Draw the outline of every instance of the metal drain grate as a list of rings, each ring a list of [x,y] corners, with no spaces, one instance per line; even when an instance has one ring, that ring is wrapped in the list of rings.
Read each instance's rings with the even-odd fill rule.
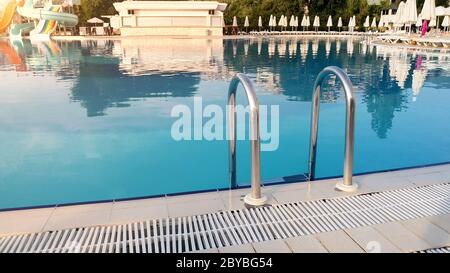
[[[441,253],[446,254],[450,253],[450,247],[446,247],[444,248],[429,249],[427,250],[416,252],[419,253]]]
[[[152,220],[120,225],[85,227],[12,236],[0,238],[0,252],[66,252],[167,253],[185,252],[279,239],[377,224],[382,223],[450,213],[450,183],[441,184],[345,197],[262,207],[261,208],[230,211],[194,216]]]

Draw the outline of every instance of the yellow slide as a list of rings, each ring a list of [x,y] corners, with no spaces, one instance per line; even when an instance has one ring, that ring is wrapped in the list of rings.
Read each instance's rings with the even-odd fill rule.
[[[10,0],[7,4],[2,13],[0,13],[0,33],[7,31],[7,29],[11,23],[15,13],[17,5],[16,0]],[[20,5],[18,6],[23,5],[23,1],[18,1]],[[7,1],[5,0],[0,0],[1,1]]]

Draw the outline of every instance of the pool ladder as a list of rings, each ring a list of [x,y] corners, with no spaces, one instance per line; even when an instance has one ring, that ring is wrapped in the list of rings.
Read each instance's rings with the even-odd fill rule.
[[[250,114],[250,132],[251,154],[251,192],[244,197],[244,203],[250,206],[263,206],[267,201],[267,197],[261,193],[261,188],[260,173],[261,169],[260,162],[260,147],[259,104],[252,81],[244,74],[238,73],[232,80],[229,87],[228,102],[229,153],[230,180],[232,185],[236,185],[236,110],[235,112],[237,87],[242,84],[248,101]],[[343,86],[346,100],[346,124],[343,180],[336,184],[336,189],[347,192],[353,192],[357,190],[358,186],[352,181],[353,175],[354,145],[355,111],[356,106],[353,91],[353,86],[346,72],[339,67],[331,66],[321,71],[317,77],[314,87],[312,102],[311,128],[309,158],[308,167],[308,180],[311,181],[315,179],[317,144],[321,87],[324,80],[330,75],[334,75],[339,79]]]

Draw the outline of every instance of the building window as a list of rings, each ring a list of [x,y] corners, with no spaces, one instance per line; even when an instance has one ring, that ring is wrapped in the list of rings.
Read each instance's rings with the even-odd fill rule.
[[[135,11],[133,10],[128,10],[128,15],[134,15],[135,13]]]
[[[209,15],[214,15],[215,14],[215,10],[209,10]]]

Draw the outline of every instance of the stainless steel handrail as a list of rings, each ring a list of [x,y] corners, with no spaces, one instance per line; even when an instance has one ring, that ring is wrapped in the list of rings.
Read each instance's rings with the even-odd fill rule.
[[[239,83],[241,83],[245,91],[250,109],[250,131],[251,153],[251,193],[244,198],[245,203],[252,206],[260,206],[266,204],[267,198],[261,194],[260,171],[260,140],[259,117],[259,105],[255,90],[251,81],[246,75],[239,73],[232,80],[230,84],[228,96],[228,113],[229,135],[230,168],[230,177],[232,186],[236,184],[236,113],[235,109],[236,105],[236,94]]]
[[[354,143],[355,115],[355,99],[353,93],[353,85],[346,72],[338,67],[331,66],[325,68],[317,77],[314,87],[312,112],[311,125],[310,150],[309,163],[309,181],[314,180],[315,176],[316,156],[317,149],[318,129],[319,112],[321,88],[322,83],[327,76],[336,75],[344,87],[346,102],[346,126],[345,141],[344,164],[344,173],[343,180],[337,183],[336,188],[340,190],[349,192],[356,191],[358,186],[352,181],[353,175]]]

